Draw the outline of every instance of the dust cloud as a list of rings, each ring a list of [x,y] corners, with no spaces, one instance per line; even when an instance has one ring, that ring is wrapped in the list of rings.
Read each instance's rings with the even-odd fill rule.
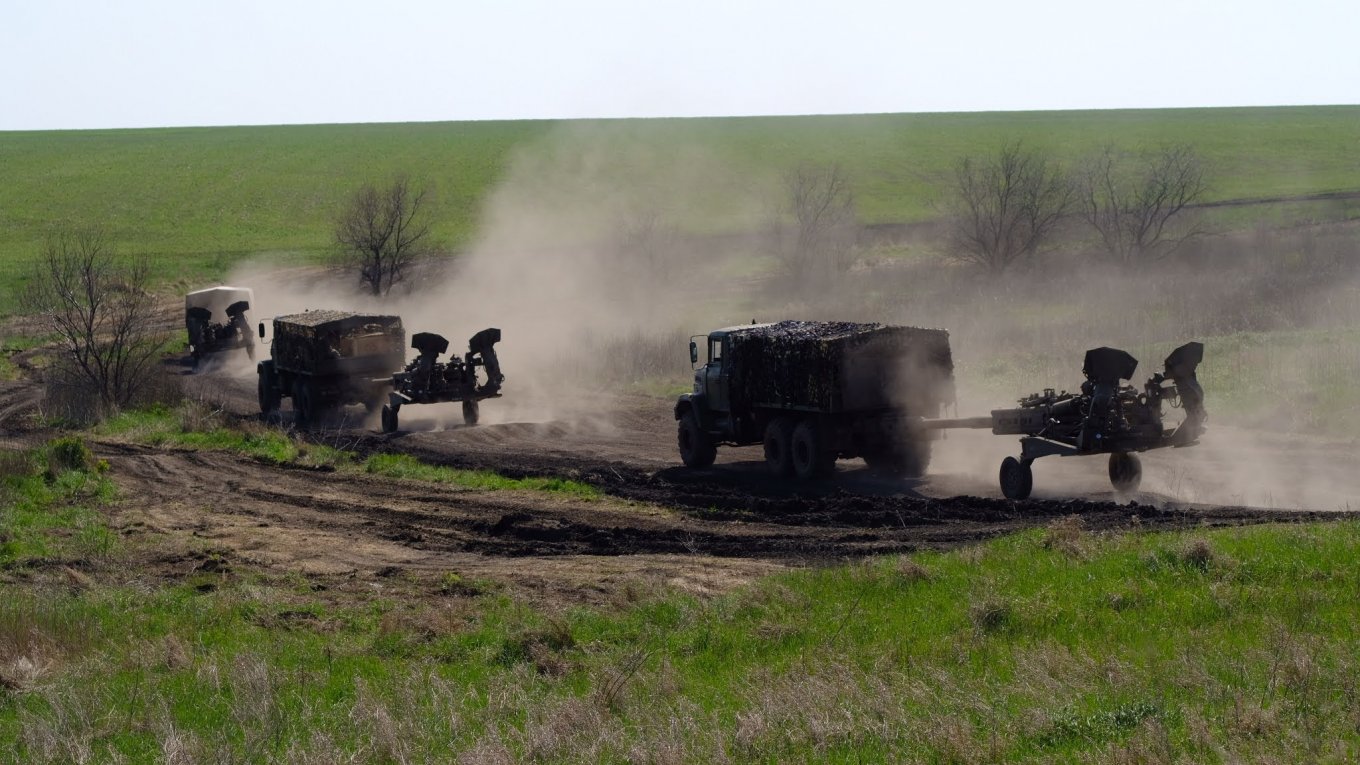
[[[1184,246],[1174,259],[1132,270],[1100,264],[1078,232],[1068,247],[1004,277],[990,277],[945,259],[929,238],[904,232],[897,243],[862,242],[853,266],[811,292],[786,285],[760,249],[759,233],[780,179],[756,175],[677,130],[646,130],[622,122],[566,125],[519,151],[481,210],[478,231],[464,253],[381,299],[359,293],[350,274],[247,264],[228,280],[255,288],[254,320],[317,307],[399,314],[409,332],[437,331],[460,353],[471,334],[491,325],[504,330],[498,350],[507,380],[506,397],[482,406],[484,422],[575,420],[608,409],[604,401],[635,384],[660,381],[673,390],[691,380],[685,345],[688,335],[730,324],[791,318],[894,323],[950,329],[960,416],[981,415],[1046,387],[1077,389],[1084,350],[1103,345],[1125,348],[1141,361],[1134,385],[1141,386],[1173,348],[1191,339],[1206,342],[1206,358],[1199,371],[1211,420],[1200,446],[1145,453],[1142,501],[1343,509],[1360,505],[1360,450],[1334,427],[1337,416],[1360,425],[1360,414],[1344,391],[1360,373],[1360,258],[1355,257],[1360,225],[1348,224],[1203,237]],[[1018,451],[1016,438],[957,431],[936,443],[931,471],[940,486],[995,495],[999,460]],[[1104,457],[1048,458],[1036,463],[1035,496],[1110,495]],[[421,408],[446,425],[462,421],[455,406]]]

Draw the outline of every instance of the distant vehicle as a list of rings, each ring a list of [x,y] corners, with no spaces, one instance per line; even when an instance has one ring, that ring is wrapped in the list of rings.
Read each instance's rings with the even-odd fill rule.
[[[249,288],[218,286],[187,293],[185,300],[185,320],[191,354],[196,368],[207,355],[240,349],[244,349],[250,359],[254,360],[254,338],[246,315],[253,301],[253,292]]]
[[[361,402],[370,412],[381,406],[392,384],[393,373],[402,368],[405,358],[405,334],[400,317],[324,310],[313,311],[273,318],[271,358],[257,364],[259,405],[262,413],[268,417],[277,411],[283,397],[291,397],[298,428],[307,428],[319,421],[328,409]],[[259,324],[260,337],[265,338],[265,324]]]
[[[681,395],[674,408],[681,458],[688,467],[703,468],[714,463],[717,446],[763,444],[766,463],[776,475],[814,478],[832,473],[836,459],[861,457],[872,467],[896,474],[922,475],[929,461],[932,432],[919,427],[922,418],[939,417],[944,405],[953,401],[952,361],[948,335],[944,330],[841,322],[784,321],[718,329],[705,336],[705,362],[696,368],[693,392]],[[698,335],[690,341],[691,365],[700,364]]]

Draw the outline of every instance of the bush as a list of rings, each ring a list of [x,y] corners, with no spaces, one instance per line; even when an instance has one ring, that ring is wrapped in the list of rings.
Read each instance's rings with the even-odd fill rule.
[[[102,469],[102,465],[79,436],[68,436],[52,440],[46,450],[47,469],[46,474],[49,480],[53,480],[61,473],[72,470],[90,472]]]

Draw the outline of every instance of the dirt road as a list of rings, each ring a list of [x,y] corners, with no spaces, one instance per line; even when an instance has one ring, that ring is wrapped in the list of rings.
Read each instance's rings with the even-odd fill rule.
[[[506,474],[574,477],[600,487],[607,496],[595,501],[538,492],[472,490],[361,474],[272,466],[233,454],[153,448],[106,438],[94,446],[109,463],[124,498],[114,510],[114,524],[126,535],[178,539],[195,554],[167,565],[190,571],[211,559],[323,575],[387,575],[401,571],[483,577],[574,600],[606,593],[622,582],[654,581],[698,592],[716,591],[781,568],[894,552],[953,547],[1076,515],[1088,529],[1181,528],[1337,517],[1332,508],[1298,511],[1184,501],[1149,480],[1152,490],[1127,498],[1114,498],[1098,459],[1047,460],[1036,473],[1036,498],[1019,504],[997,497],[988,450],[1009,453],[1009,439],[958,437],[936,444],[933,475],[920,481],[885,480],[855,460],[842,463],[834,480],[810,485],[773,480],[767,475],[758,449],[723,449],[714,468],[696,472],[677,465],[669,401],[646,397],[602,398],[540,421],[513,421],[515,415],[544,416],[529,403],[486,402],[482,426],[464,427],[456,407],[410,407],[401,432],[387,436],[363,424],[363,409],[354,406],[309,438],[363,453],[402,452],[436,464],[494,470]],[[240,420],[256,419],[253,382],[248,375],[194,375],[189,392],[208,397]],[[0,437],[24,440],[17,414],[34,405],[37,388],[19,382],[0,389]],[[1145,472],[1213,470],[1216,448],[1192,462],[1183,454],[1149,455]]]

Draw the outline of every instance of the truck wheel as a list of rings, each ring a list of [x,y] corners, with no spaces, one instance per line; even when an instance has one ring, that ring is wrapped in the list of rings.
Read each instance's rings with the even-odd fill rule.
[[[1137,456],[1131,453],[1121,452],[1110,453],[1108,468],[1111,482],[1116,491],[1120,493],[1132,493],[1137,491],[1141,482],[1141,462]]]
[[[381,425],[383,432],[388,433],[395,432],[398,428],[398,413],[389,405],[383,405],[381,411]]]
[[[705,468],[712,465],[716,457],[716,448],[709,435],[700,428],[697,418],[693,411],[689,411],[678,421],[678,444],[683,463],[690,468]]]
[[[788,477],[793,475],[794,469],[792,454],[792,434],[794,427],[792,420],[786,417],[776,417],[767,424],[764,435],[764,451],[766,460],[771,472],[780,477]]]
[[[472,426],[477,425],[479,418],[479,402],[475,400],[467,400],[462,403],[462,412],[465,425]]]
[[[1000,470],[1000,485],[1004,497],[1014,500],[1024,500],[1031,494],[1033,483],[1033,477],[1030,465],[1025,464],[1013,457],[1008,457],[1003,460]]]
[[[280,395],[275,388],[272,374],[265,368],[260,368],[258,372],[258,386],[257,390],[259,407],[263,416],[267,419],[271,418],[278,410],[280,402]]]
[[[807,480],[825,477],[834,471],[835,454],[824,448],[819,429],[813,420],[805,420],[798,423],[793,431],[790,444],[794,472],[799,478]]]
[[[302,376],[297,376],[294,381],[292,393],[295,426],[301,430],[309,429],[316,414],[310,385],[308,380]]]

